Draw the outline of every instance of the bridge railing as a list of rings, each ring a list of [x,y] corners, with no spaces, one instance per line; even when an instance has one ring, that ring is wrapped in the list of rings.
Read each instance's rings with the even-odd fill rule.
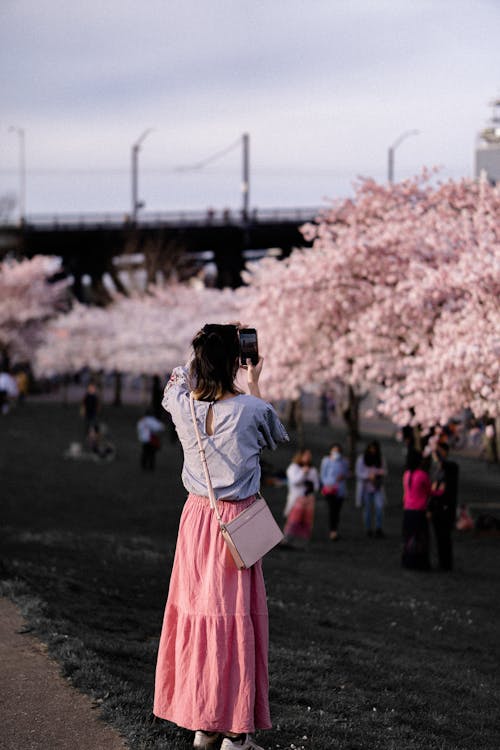
[[[203,211],[194,211],[188,210],[176,211],[142,212],[135,223],[137,227],[180,226],[215,226],[234,225],[239,226],[249,224],[290,222],[300,224],[314,219],[320,211],[320,207],[278,208],[252,209],[246,218],[238,211],[226,209],[217,211],[210,209]],[[45,213],[27,214],[24,224],[31,227],[42,229],[87,228],[112,228],[134,226],[129,214],[121,212],[84,212],[55,214]],[[1,226],[14,228],[19,226],[10,221],[3,221]]]

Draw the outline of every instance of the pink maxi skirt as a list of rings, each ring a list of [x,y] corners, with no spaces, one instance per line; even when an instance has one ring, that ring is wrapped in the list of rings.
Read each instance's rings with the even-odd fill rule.
[[[187,729],[214,731],[250,732],[271,727],[268,697],[268,618],[266,594],[261,562],[246,570],[238,571],[219,531],[218,523],[207,498],[189,494],[181,516],[177,544],[159,647],[155,683],[154,714]],[[237,502],[219,501],[219,510],[224,521],[229,521],[254,502],[253,497]]]

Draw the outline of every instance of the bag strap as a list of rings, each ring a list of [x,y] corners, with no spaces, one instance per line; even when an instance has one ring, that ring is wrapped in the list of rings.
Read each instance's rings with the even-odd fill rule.
[[[197,440],[200,457],[204,473],[207,486],[210,504],[216,516],[218,522],[221,529],[226,528],[223,522],[217,506],[217,502],[213,488],[208,468],[206,457],[197,422],[194,404],[194,396],[192,392],[190,392],[190,406],[192,419]]]

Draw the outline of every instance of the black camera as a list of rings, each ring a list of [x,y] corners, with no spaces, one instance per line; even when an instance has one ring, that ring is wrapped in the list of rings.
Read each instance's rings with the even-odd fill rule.
[[[259,358],[257,336],[257,331],[253,328],[244,328],[238,330],[240,346],[240,361],[242,366],[246,366],[248,359],[254,366],[258,364]]]

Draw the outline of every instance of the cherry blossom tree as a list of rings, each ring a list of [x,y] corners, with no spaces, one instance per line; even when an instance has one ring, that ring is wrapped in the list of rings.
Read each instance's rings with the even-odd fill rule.
[[[500,418],[500,240],[493,213],[481,218],[480,212],[475,218],[480,225],[477,242],[470,242],[468,249],[462,253],[457,263],[448,268],[445,276],[437,269],[418,269],[423,277],[420,286],[420,308],[433,306],[435,318],[431,334],[424,337],[415,354],[409,353],[401,358],[398,376],[383,391],[381,410],[400,423],[410,416],[408,421],[429,426],[437,422],[439,417],[443,422],[467,407],[480,416],[487,414],[492,418]]]
[[[249,286],[236,292],[193,288],[179,283],[151,289],[147,295],[118,298],[107,310],[77,307],[51,324],[36,361],[39,373],[76,371],[84,367],[134,373],[163,372],[186,359],[193,334],[205,321],[220,322],[239,319],[259,329],[260,348],[266,359],[262,385],[266,398],[297,398],[304,386],[344,383],[350,395],[351,452],[357,432],[357,407],[364,388],[375,383],[381,390],[381,411],[400,424],[411,419],[427,425],[446,419],[468,405],[476,412],[497,415],[500,398],[498,373],[500,201],[499,192],[486,183],[466,180],[435,185],[433,174],[427,173],[395,185],[382,185],[370,180],[360,180],[353,198],[332,202],[313,223],[303,227],[304,236],[313,242],[310,249],[297,249],[284,262],[268,257],[250,266],[244,277]]]
[[[365,331],[368,346],[357,357],[354,369],[357,375],[384,385],[381,410],[398,423],[418,422],[427,427],[450,418],[467,406],[479,415],[498,416],[499,393],[500,237],[500,194],[485,182],[461,181],[440,186],[432,192],[434,204],[421,219],[418,234],[423,231],[428,255],[411,257],[406,273],[394,285],[378,285],[376,303],[362,314],[357,321],[358,331]]]
[[[238,308],[235,293],[231,290],[210,289],[182,284],[171,284],[164,287],[150,287],[148,294],[119,297],[106,309],[75,304],[71,312],[52,321],[47,330],[43,345],[39,347],[35,362],[36,373],[46,375],[77,372],[86,366],[94,370],[115,371],[138,375],[143,374],[164,373],[187,360],[191,340],[198,329],[206,322],[226,322],[236,317]]]
[[[343,381],[355,399],[367,382],[381,384],[384,412],[399,422],[407,422],[410,410],[416,420],[431,423],[450,416],[459,408],[475,405],[491,409],[498,394],[498,381],[493,364],[486,376],[486,352],[478,368],[488,382],[473,390],[475,372],[465,371],[461,390],[453,387],[452,380],[436,377],[436,362],[455,358],[452,347],[462,345],[461,352],[468,351],[489,328],[488,346],[492,344],[498,301],[498,234],[500,206],[499,192],[487,184],[464,180],[434,185],[429,172],[395,185],[382,185],[370,180],[360,180],[353,198],[334,202],[313,223],[303,227],[304,236],[313,243],[311,249],[299,249],[283,262],[268,258],[250,267],[245,277],[250,286],[250,302],[244,316],[257,324],[268,362],[263,385],[273,397],[296,397],[305,385]],[[435,396],[432,403],[425,397],[432,380]],[[471,302],[470,284],[477,288],[475,304]],[[471,333],[465,338],[466,319],[471,325]],[[461,355],[463,365],[474,357]],[[351,438],[355,437],[356,425],[351,424]]]
[[[6,260],[0,263],[0,351],[3,357],[12,362],[29,361],[41,339],[45,327],[49,319],[66,309],[68,305],[68,281],[49,282],[50,277],[59,269],[58,259],[42,256],[36,256],[28,260]]]

